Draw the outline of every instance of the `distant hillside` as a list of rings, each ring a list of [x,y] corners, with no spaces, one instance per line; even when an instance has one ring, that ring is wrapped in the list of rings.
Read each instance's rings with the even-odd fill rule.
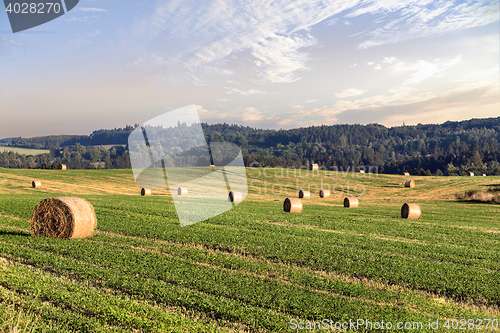
[[[306,165],[312,161],[328,168],[337,167],[348,167],[376,166],[381,173],[399,173],[406,171],[423,175],[429,174],[464,175],[469,171],[479,174],[500,174],[500,117],[496,118],[478,119],[434,125],[401,126],[389,128],[378,124],[317,126],[287,130],[265,130],[236,125],[220,124],[211,125],[203,124],[207,142],[226,141],[238,144],[242,149],[246,165],[279,166],[285,167]],[[130,132],[138,125],[119,128],[94,131],[90,136],[74,135],[64,135],[29,138],[15,138],[1,139],[0,144],[24,148],[51,149],[51,161],[60,157],[60,149],[67,151],[66,158],[72,151],[78,151],[84,161],[90,156],[89,163],[77,163],[76,167],[102,161],[106,154],[93,151],[89,146],[110,145],[126,145]],[[124,159],[128,158],[126,149],[117,147]],[[131,164],[120,160],[119,166],[126,167]],[[0,156],[0,167],[3,160]]]

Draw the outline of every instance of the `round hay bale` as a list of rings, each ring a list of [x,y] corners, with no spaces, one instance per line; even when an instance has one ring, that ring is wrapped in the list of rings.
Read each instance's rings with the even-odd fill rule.
[[[344,200],[344,207],[349,208],[355,208],[359,207],[359,201],[357,197],[346,197]]]
[[[141,191],[141,196],[151,196],[152,194],[152,193],[151,189],[142,188]]]
[[[41,201],[36,207],[30,220],[32,236],[42,236],[60,238],[84,238],[92,235],[97,225],[97,220],[93,206],[87,201],[83,199],[75,197],[59,197],[55,198],[48,198]]]
[[[42,186],[41,181],[37,180],[33,180],[35,181],[32,181],[32,187],[35,188],[40,188]]]
[[[469,172],[469,176],[473,177],[474,175],[474,173],[473,172]]]
[[[283,205],[283,208],[285,212],[299,213],[302,212],[302,203],[300,199],[296,198],[286,198]]]
[[[178,190],[178,195],[180,196],[189,194],[188,193],[188,189],[184,187],[179,187]]]
[[[415,186],[415,181],[413,180],[406,180],[405,183],[405,187],[414,188]]]
[[[322,198],[329,198],[330,196],[330,190],[320,190],[319,196]]]
[[[486,176],[486,174],[482,174],[482,176]]]
[[[406,176],[410,176],[410,173],[406,172],[404,172],[403,175]]]
[[[310,191],[306,191],[300,190],[299,193],[299,198],[306,199],[310,199]]]
[[[235,191],[230,191],[228,197],[228,201],[231,202],[242,202],[243,200],[243,196],[241,192]]]
[[[411,203],[406,203],[402,206],[401,211],[401,216],[402,218],[411,219],[419,219],[421,216],[421,210],[419,204]]]
[[[312,164],[311,167],[313,171],[318,170],[318,164]]]
[[[67,166],[65,164],[61,164],[61,165],[60,169],[63,170],[67,170]]]

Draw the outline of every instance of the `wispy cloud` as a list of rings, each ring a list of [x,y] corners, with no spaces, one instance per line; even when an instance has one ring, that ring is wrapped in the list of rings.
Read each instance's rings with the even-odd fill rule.
[[[203,3],[192,1],[166,1],[160,2],[151,16],[134,21],[132,35],[139,39],[153,39],[166,34],[176,52],[168,56],[172,64],[181,64],[193,71],[209,63],[217,62],[232,54],[248,50],[254,58],[253,65],[261,82],[276,83],[294,82],[299,79],[296,72],[309,69],[308,62],[311,58],[305,50],[317,44],[317,40],[307,32],[310,27],[342,11],[358,1],[354,0],[338,3],[313,2],[306,0],[291,0],[273,3],[256,0],[243,4],[231,1],[220,1],[216,0]]]
[[[364,94],[366,91],[367,90],[359,89],[346,89],[339,93],[335,93],[335,96],[338,98],[343,98],[357,96]]]
[[[437,36],[470,28],[486,25],[500,20],[499,15],[498,1],[492,0],[473,0],[465,2],[440,0],[424,0],[420,1],[408,0],[398,1],[364,1],[358,8],[346,15],[348,17],[354,17],[366,14],[382,14],[388,18],[387,23],[380,27],[360,35],[367,38],[358,46],[363,49],[374,46],[398,42],[415,38]]]
[[[107,12],[107,10],[106,9],[98,8],[91,8],[85,7],[81,7],[77,9],[80,11],[89,12]]]
[[[431,77],[439,77],[445,74],[444,72],[451,67],[464,62],[463,61],[461,55],[458,55],[451,59],[436,59],[433,63],[423,60],[419,60],[414,63],[405,63],[394,57],[387,57],[382,61],[390,65],[389,69],[397,73],[413,72],[403,83],[403,85],[417,84]]]
[[[98,30],[85,34],[89,37],[94,37],[102,33],[101,32],[100,30],[99,30]]]
[[[320,1],[304,0],[287,0],[279,2],[269,2],[258,0],[250,0],[244,4],[234,1],[213,0],[200,3],[194,0],[182,1],[158,1],[153,14],[134,20],[129,38],[143,42],[159,38],[168,39],[169,51],[161,50],[169,66],[182,66],[195,73],[209,64],[223,68],[231,55],[235,59],[243,52],[249,52],[253,58],[253,68],[258,75],[257,83],[285,83],[294,82],[300,79],[299,72],[311,69],[311,49],[320,44],[311,32],[311,28],[318,23],[328,19],[327,26],[336,23],[340,15],[345,14],[342,22],[346,25],[352,25],[353,21],[348,19],[367,14],[375,14],[374,23],[377,28],[360,33],[357,37],[363,40],[358,47],[363,48],[426,36],[434,36],[483,25],[499,20],[496,0],[473,0],[463,3],[441,0],[407,0],[393,1],[371,0]],[[382,69],[381,64],[376,64],[375,70]]]
[[[250,89],[246,91],[241,90],[237,88],[231,88],[225,87],[226,91],[227,94],[231,94],[248,95],[263,94],[267,94],[267,92],[265,91],[253,89]]]
[[[69,22],[75,21],[78,22],[86,22],[90,19],[96,18],[100,17],[98,16],[93,15],[93,16],[75,17],[75,16],[68,19],[66,20]]]
[[[270,115],[263,112],[254,107],[248,107],[240,108],[227,112],[214,111],[206,109],[200,105],[196,105],[199,114],[202,121],[209,123],[215,123],[228,122],[232,124],[242,124],[254,126],[262,128],[267,127],[269,123],[275,119],[275,115]]]

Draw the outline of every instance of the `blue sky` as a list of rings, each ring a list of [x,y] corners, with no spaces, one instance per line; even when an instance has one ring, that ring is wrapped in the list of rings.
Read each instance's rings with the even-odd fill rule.
[[[311,1],[177,1],[81,0],[72,11],[46,24],[15,34],[11,32],[6,12],[0,10],[0,137],[21,136],[25,137],[50,134],[87,134],[96,129],[117,127],[144,122],[167,111],[195,103],[202,120],[211,123],[225,122],[274,129],[338,123],[378,123],[388,126],[423,123],[432,123],[500,115],[499,58],[499,1],[361,0]]]

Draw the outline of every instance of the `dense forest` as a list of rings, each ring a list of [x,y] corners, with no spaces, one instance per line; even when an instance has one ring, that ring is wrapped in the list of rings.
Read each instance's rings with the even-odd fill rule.
[[[246,165],[298,167],[314,162],[328,169],[375,167],[381,173],[401,173],[405,171],[422,175],[465,175],[472,171],[477,174],[500,175],[500,117],[484,119],[474,119],[466,121],[412,126],[401,126],[389,128],[377,124],[317,126],[287,130],[265,130],[235,125],[221,124],[210,125],[202,124],[207,143],[224,141],[234,143],[241,147]],[[0,140],[0,145],[17,147],[50,149],[51,154],[28,156],[11,153],[0,153],[0,167],[23,168],[39,168],[54,167],[59,163],[67,164],[71,168],[91,168],[95,167],[116,168],[130,168],[130,161],[127,145],[129,135],[138,125],[123,128],[94,131],[90,136],[65,135],[30,138],[9,138]],[[100,145],[116,145],[108,150]]]

